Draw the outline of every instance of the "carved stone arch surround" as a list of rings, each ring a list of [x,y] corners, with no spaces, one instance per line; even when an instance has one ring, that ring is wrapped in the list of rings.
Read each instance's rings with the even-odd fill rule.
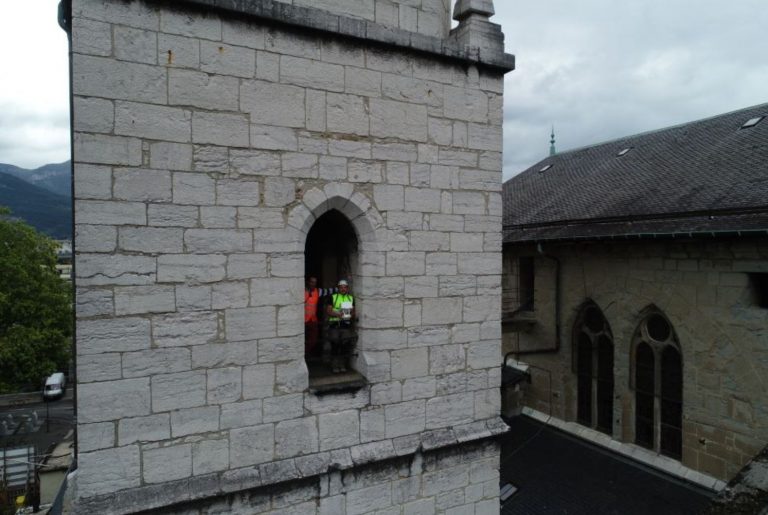
[[[384,226],[383,218],[366,195],[355,190],[353,185],[346,183],[328,183],[323,188],[315,187],[305,192],[300,203],[289,211],[287,223],[290,228],[297,231],[296,250],[303,258],[307,237],[316,220],[331,210],[337,210],[348,219],[354,229],[358,242],[357,258],[359,263],[367,262],[366,255],[380,251],[376,231]],[[354,368],[371,380],[376,368],[379,364],[374,353],[366,352],[365,340],[365,328],[362,316],[358,325],[358,353]],[[353,290],[358,308],[365,308],[359,301],[361,296]],[[359,265],[358,273],[362,275]]]

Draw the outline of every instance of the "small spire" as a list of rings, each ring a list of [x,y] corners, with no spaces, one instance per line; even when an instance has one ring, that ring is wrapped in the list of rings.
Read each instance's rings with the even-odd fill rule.
[[[552,156],[556,155],[556,147],[555,145],[556,141],[555,137],[554,126],[552,125],[551,135],[550,146],[550,156]]]

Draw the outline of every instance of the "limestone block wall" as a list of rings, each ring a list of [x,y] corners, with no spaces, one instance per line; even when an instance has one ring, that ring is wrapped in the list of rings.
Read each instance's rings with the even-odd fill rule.
[[[160,511],[165,514],[184,515],[235,514],[250,515],[272,513],[298,515],[311,514],[324,515],[397,514],[430,515],[436,513],[472,513],[478,515],[493,515],[499,513],[499,447],[494,443],[470,444],[450,452],[426,453],[417,457],[401,457],[382,463],[365,465],[354,470],[339,470],[246,494],[240,493],[223,493],[215,498],[189,501]],[[110,507],[106,499],[103,504],[95,503],[90,507],[101,512],[108,511]]]
[[[505,429],[498,417],[500,373],[502,71],[476,63],[385,47],[250,17],[188,8],[181,2],[73,0],[72,11],[77,318],[78,471],[77,488],[80,510],[118,513],[165,507],[192,499],[211,498],[401,457],[482,440]],[[369,384],[355,393],[319,397],[307,390],[308,375],[303,353],[304,244],[315,219],[334,208],[353,224],[360,242],[353,285],[360,315],[357,367]],[[496,463],[471,455],[466,463],[493,477]],[[419,499],[432,497],[425,472]],[[491,497],[465,496],[468,505]],[[427,1],[407,4],[427,9]]]
[[[386,27],[397,28],[430,36],[445,38],[450,30],[451,0],[275,0],[284,3],[321,9],[334,13],[375,22]]]
[[[764,239],[673,242],[600,243],[544,246],[545,251],[560,258],[563,266],[561,348],[557,354],[523,354],[522,360],[552,371],[551,395],[547,376],[537,371],[526,401],[530,407],[569,421],[576,421],[577,380],[572,368],[572,333],[578,309],[586,299],[592,299],[603,311],[614,335],[614,439],[634,443],[634,392],[630,387],[630,346],[643,309],[653,303],[669,318],[679,339],[683,362],[683,465],[727,481],[768,442],[768,412],[764,398],[768,365],[766,346],[768,339],[768,309],[757,304],[749,273],[768,273],[768,243]],[[504,351],[515,350],[521,341],[523,348],[551,346],[553,334],[545,328],[554,326],[554,307],[547,301],[536,313],[540,324],[528,333],[504,332]],[[555,289],[551,261],[541,257],[536,260],[536,294],[548,298]],[[519,245],[504,249],[511,256],[536,254],[536,248]]]

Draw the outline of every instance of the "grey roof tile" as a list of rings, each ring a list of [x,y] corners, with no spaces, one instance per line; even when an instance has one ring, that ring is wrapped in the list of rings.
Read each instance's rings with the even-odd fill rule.
[[[504,184],[504,218],[505,242],[534,240],[621,237],[650,233],[658,234],[689,233],[768,229],[768,103],[710,118],[562,153],[546,158]],[[741,129],[746,120],[760,116],[767,117],[753,128]],[[621,157],[617,154],[626,147],[632,150]],[[546,172],[538,172],[547,165],[553,165]]]

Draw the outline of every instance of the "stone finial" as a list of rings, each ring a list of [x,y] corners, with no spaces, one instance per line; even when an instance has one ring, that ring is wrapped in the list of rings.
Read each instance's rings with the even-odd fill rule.
[[[504,52],[504,36],[499,25],[492,23],[489,18],[495,14],[493,0],[456,0],[454,12],[454,19],[459,21],[459,26],[452,30],[451,34],[460,45],[473,49],[480,54],[487,54],[503,56]]]
[[[454,12],[454,20],[461,21],[472,15],[477,15],[485,19],[489,18],[495,14],[493,0],[457,0]]]

